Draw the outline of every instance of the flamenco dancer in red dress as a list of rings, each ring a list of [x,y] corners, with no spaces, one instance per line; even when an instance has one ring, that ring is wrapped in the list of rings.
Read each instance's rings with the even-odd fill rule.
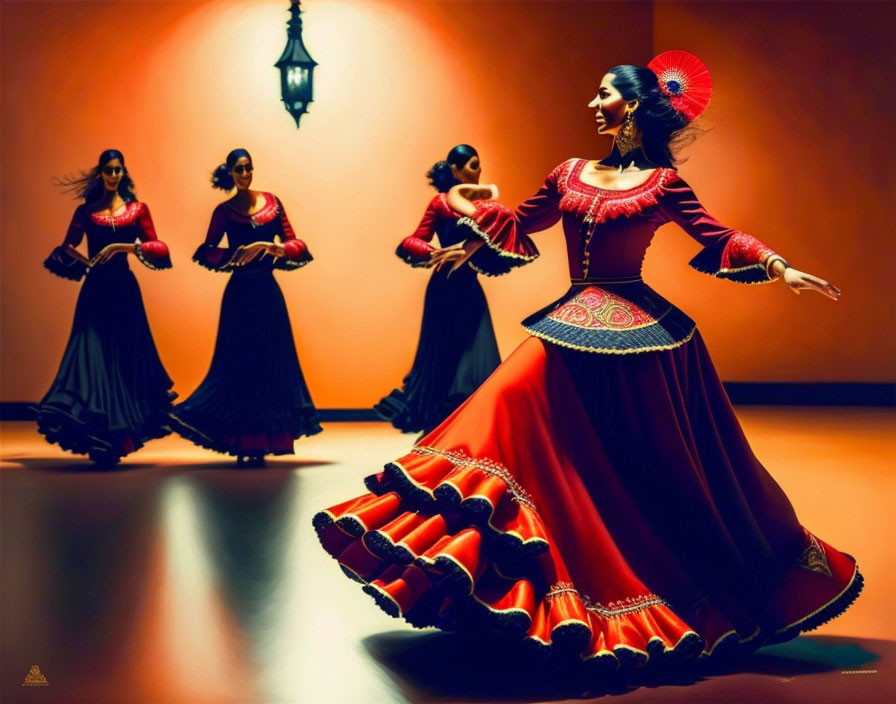
[[[252,191],[253,165],[250,154],[245,149],[233,149],[213,174],[212,186],[227,191],[237,188],[234,196],[214,209],[205,242],[197,249],[192,260],[208,269],[231,274],[223,296],[216,344],[210,367],[199,387],[171,413],[172,429],[199,446],[236,456],[238,465],[263,466],[265,454],[292,454],[295,438],[321,432],[317,414],[299,364],[285,301],[273,274],[273,269],[296,270],[313,260],[304,242],[296,237],[281,202],[273,193]],[[228,247],[220,247],[226,233]]]
[[[500,357],[486,299],[475,270],[466,267],[452,274],[446,266],[433,272],[426,290],[419,342],[412,368],[403,381],[403,388],[394,390],[374,406],[375,412],[404,432],[429,431],[439,424],[473,393],[500,364]],[[447,206],[447,190],[458,184],[478,184],[481,172],[480,156],[472,146],[461,144],[451,149],[444,161],[437,162],[427,174],[431,183],[439,192],[430,202],[417,229],[400,243],[396,253],[401,259],[415,267],[433,267],[431,256],[436,249],[430,242],[435,234],[442,248],[458,244],[466,238],[466,230],[457,226],[460,215]]]
[[[465,215],[470,237],[462,246],[441,251],[436,258],[499,275],[539,255],[528,235],[562,221],[573,287],[561,298],[523,322],[531,334],[469,400],[407,454],[367,479],[368,494],[318,513],[313,520],[323,546],[385,611],[417,625],[450,629],[487,628],[518,635],[543,653],[592,667],[637,665],[666,655],[695,658],[787,640],[842,613],[863,588],[855,561],[802,527],[782,490],[753,455],[693,321],[641,281],[641,261],[657,227],[673,220],[704,247],[690,263],[701,272],[745,284],[781,279],[794,291],[815,290],[836,300],[840,291],[826,282],[795,269],[761,242],[714,220],[674,168],[669,143],[707,106],[711,89],[708,72],[695,56],[669,51],[644,67],[622,64],[605,74],[593,103],[599,132],[615,136],[612,153],[601,162],[573,158],[554,169],[536,194],[512,212],[493,201],[468,202],[455,186],[448,202]]]
[[[157,238],[147,204],[138,201],[122,152],[112,149],[102,152],[95,167],[78,177],[60,182],[85,201],[76,209],[62,245],[55,248],[43,264],[50,272],[75,281],[85,278],[77,301],[71,333],[56,378],[36,409],[38,429],[48,440],[71,452],[87,454],[97,464],[112,465],[148,440],[169,434],[167,414],[176,395],[155,347],[137,281],[129,266],[127,254],[132,254],[151,270],[171,268],[168,247]],[[76,249],[86,237],[89,260]]]

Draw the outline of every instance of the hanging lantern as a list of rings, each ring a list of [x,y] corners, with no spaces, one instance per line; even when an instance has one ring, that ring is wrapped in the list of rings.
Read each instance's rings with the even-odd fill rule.
[[[313,97],[313,70],[317,64],[309,55],[303,43],[301,13],[299,0],[292,0],[290,8],[291,17],[287,24],[288,41],[282,55],[275,65],[281,71],[281,96],[286,109],[293,117],[298,128],[301,116],[305,113]]]

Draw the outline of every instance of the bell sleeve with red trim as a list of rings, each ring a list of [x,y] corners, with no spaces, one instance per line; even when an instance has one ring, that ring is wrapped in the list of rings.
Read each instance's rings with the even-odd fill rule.
[[[441,220],[446,218],[457,219],[458,217],[447,204],[444,193],[440,193],[433,198],[428,205],[420,222],[414,232],[400,243],[396,250],[396,255],[405,262],[414,267],[424,267],[429,260],[431,253],[436,248],[430,243],[435,233],[436,224]]]
[[[148,206],[144,203],[140,203],[140,208],[137,219],[140,230],[139,240],[136,245],[135,254],[139,261],[149,268],[155,270],[170,269],[172,265],[168,248],[164,242],[158,239]]]
[[[306,244],[303,240],[297,238],[280,199],[275,197],[281,228],[281,239],[285,252],[284,257],[278,257],[274,263],[274,268],[286,270],[294,270],[304,266],[313,260]]]
[[[225,213],[223,204],[219,204],[213,212],[204,243],[199,246],[192,257],[194,262],[212,271],[223,272],[234,254],[234,249],[219,246],[227,230],[227,217]]]
[[[43,263],[44,267],[57,276],[78,282],[85,275],[88,268],[87,259],[74,249],[82,242],[85,233],[84,226],[85,208],[82,204],[75,211],[62,244],[54,249],[49,256]]]
[[[561,217],[559,206],[561,197],[558,184],[562,173],[567,164],[563,163],[551,172],[540,189],[532,196],[512,211],[495,201],[475,201],[476,211],[473,216],[460,218],[459,225],[467,228],[472,236],[482,240],[485,244],[472,255],[469,261],[470,266],[480,273],[492,276],[506,274],[513,268],[527,264],[539,256],[539,252],[528,234],[547,229],[557,223]]]
[[[774,280],[768,268],[776,260],[786,261],[758,239],[739,231],[724,226],[705,210],[690,187],[683,179],[677,177],[665,186],[660,205],[669,219],[677,224],[702,245],[703,249],[689,262],[690,266],[699,271],[716,277],[749,284],[764,283]]]

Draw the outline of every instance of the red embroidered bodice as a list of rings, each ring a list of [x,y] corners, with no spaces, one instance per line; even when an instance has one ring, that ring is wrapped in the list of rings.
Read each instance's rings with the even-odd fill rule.
[[[135,255],[147,267],[153,269],[171,268],[169,251],[166,244],[158,239],[148,206],[140,201],[131,201],[114,214],[99,214],[90,210],[88,204],[82,204],[75,211],[65,237],[61,246],[54,249],[44,264],[54,274],[77,281],[88,271],[87,265],[72,254],[71,249],[77,247],[87,236],[88,258],[93,257],[110,244],[136,244]],[[122,254],[116,254],[98,267],[104,270],[129,269],[127,257]]]
[[[278,268],[295,269],[309,262],[312,258],[304,241],[297,238],[280,200],[273,193],[261,193],[265,201],[261,209],[250,215],[240,211],[227,202],[219,204],[213,212],[205,240],[194,255],[193,260],[208,268],[216,270],[230,270],[228,265],[237,247],[261,241],[272,242],[279,238],[285,250],[285,256],[276,260],[267,255],[237,269],[241,271]],[[229,247],[224,248],[219,245],[226,233]]]
[[[639,277],[644,256],[655,232],[662,225],[672,220],[703,245],[705,251],[690,263],[705,273],[750,283],[768,280],[763,266],[773,251],[755,238],[721,224],[706,211],[686,182],[671,168],[655,169],[641,185],[625,190],[607,190],[581,181],[581,173],[587,163],[586,159],[570,159],[551,172],[538,192],[511,213],[515,231],[511,237],[504,207],[492,201],[480,202],[474,221],[487,242],[499,236],[506,245],[499,247],[506,256],[520,255],[530,261],[538,252],[525,235],[545,229],[561,220],[566,240],[571,279]]]
[[[623,354],[668,349],[684,343],[694,334],[693,321],[641,281],[642,260],[657,228],[670,221],[677,223],[704,247],[689,264],[704,273],[745,283],[769,281],[766,265],[773,251],[757,239],[721,224],[704,209],[691,189],[673,168],[662,168],[652,171],[644,183],[631,189],[611,190],[590,185],[580,179],[587,160],[572,158],[552,171],[536,194],[512,211],[494,201],[477,202],[474,216],[460,218],[459,225],[486,242],[470,259],[470,267],[490,275],[499,275],[536,258],[539,253],[528,235],[561,222],[567,245],[569,271],[573,286],[566,295],[524,321],[524,326],[535,335],[567,347],[591,352]]]
[[[168,256],[167,247],[158,239],[148,206],[144,202],[132,201],[117,213],[109,215],[89,212],[87,205],[83,204],[76,209],[62,245],[79,246],[86,234],[89,257],[93,257],[109,244],[118,243],[140,243],[144,245],[152,241],[158,244],[149,247],[150,256]]]

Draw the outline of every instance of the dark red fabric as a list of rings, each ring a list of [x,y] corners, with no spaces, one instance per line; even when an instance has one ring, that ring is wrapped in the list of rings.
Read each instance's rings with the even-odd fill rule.
[[[220,247],[219,245],[228,229],[228,211],[223,204],[219,204],[213,211],[205,239],[206,246],[203,251],[203,255],[210,265],[216,267],[225,264],[231,257],[234,249]]]
[[[427,242],[415,236],[410,236],[401,241],[399,250],[407,257],[417,261],[425,261],[429,259],[431,252],[436,248]]]
[[[248,215],[239,211],[227,203],[220,203],[213,212],[205,239],[205,247],[202,251],[203,262],[215,267],[220,267],[229,261],[237,247],[257,241],[266,239],[270,230],[275,229],[283,244],[286,258],[292,260],[310,258],[307,245],[303,240],[297,238],[280,199],[272,193],[263,192],[262,196],[265,200],[265,204],[258,212]],[[226,233],[228,237],[229,248],[218,246]],[[276,220],[278,227],[271,225]],[[260,228],[264,231],[256,232],[256,228]]]
[[[167,261],[170,255],[167,245],[158,238],[148,206],[144,202],[132,201],[126,205],[121,213],[114,215],[99,215],[90,212],[86,204],[80,205],[75,211],[63,242],[63,246],[77,247],[87,234],[89,255],[91,258],[109,244],[140,242],[140,253],[149,261]],[[124,266],[124,257],[113,257],[114,266]]]
[[[664,186],[664,193],[660,201],[661,207],[670,220],[682,227],[688,234],[703,245],[704,249],[697,261],[706,263],[698,268],[704,272],[737,280],[735,270],[753,266],[762,268],[767,258],[775,252],[758,239],[740,231],[726,227],[708,213],[699,201],[693,191],[684,180],[677,176]],[[767,280],[767,275],[760,278]]]
[[[158,240],[154,225],[148,206],[144,203],[140,203],[137,218],[141,232],[141,239],[143,242],[156,241]]]
[[[62,244],[77,247],[83,239],[85,234],[85,219],[87,215],[86,206],[82,204],[78,206],[74,212]]]
[[[149,240],[141,243],[140,247],[143,254],[149,259],[162,259],[170,256],[170,255],[167,245],[163,242],[159,240]]]
[[[419,223],[412,236],[427,242],[431,241],[436,231],[436,226],[438,222],[448,219],[456,219],[459,215],[454,213],[447,203],[446,194],[440,193],[431,199]]]
[[[212,216],[207,231],[205,242],[207,245],[216,246],[220,243],[227,230],[227,211],[224,204],[219,204],[213,211]]]
[[[307,249],[306,244],[301,240],[293,238],[286,240],[283,244],[286,257],[290,259],[298,259]]]
[[[473,218],[460,218],[459,225],[469,227],[473,234],[485,242],[485,246],[476,251],[470,260],[471,266],[478,271],[491,275],[499,275],[505,273],[510,269],[530,262],[539,256],[539,252],[530,238],[519,233],[515,221],[504,207],[494,201],[475,201],[476,210]]]
[[[456,220],[459,216],[451,210],[447,203],[444,193],[438,193],[429,203],[415,231],[409,236],[403,239],[399,245],[396,254],[410,263],[420,263],[428,260],[431,252],[435,249],[431,242],[439,227],[447,220]]]
[[[702,637],[706,653],[725,637],[756,645],[814,614],[851,588],[856,577],[854,561],[827,546],[831,576],[809,571],[800,561],[808,539],[783,491],[752,454],[698,334],[691,342],[671,351],[646,355],[577,355],[578,365],[563,350],[532,337],[523,343],[470,399],[411,452],[368,481],[373,492],[322,512],[315,521],[324,547],[362,581],[387,610],[420,625],[439,625],[446,614],[471,608],[465,600],[488,605],[480,618],[521,617],[528,638],[545,645],[573,636],[583,657],[601,657],[625,648],[646,652],[651,638],[674,650],[693,633]],[[489,519],[473,520],[463,506],[491,506]]]
[[[273,199],[276,204],[281,226],[281,237],[286,253],[286,257],[293,260],[300,258],[309,251],[305,242],[297,238],[281,202],[277,197],[270,194],[265,194]]]
[[[771,250],[713,219],[673,169],[655,169],[640,186],[622,191],[599,189],[580,180],[584,160],[569,160],[553,171],[537,194],[513,212],[496,203],[480,204],[474,218],[461,218],[458,225],[485,240],[470,263],[524,261],[536,252],[527,235],[563,220],[569,260],[574,292],[585,292],[598,277],[614,293],[563,319],[579,323],[580,336],[528,338],[461,407],[403,456],[366,481],[371,492],[320,512],[313,520],[323,545],[385,610],[416,625],[492,627],[526,636],[535,647],[591,662],[643,662],[652,654],[710,654],[723,644],[753,647],[810,629],[842,612],[857,596],[863,584],[854,560],[805,531],[780,487],[753,455],[694,323],[640,281],[641,260],[657,228],[673,219],[705,248],[694,260],[717,267],[703,270],[749,283],[765,277],[761,259]],[[625,328],[635,305],[654,309],[670,334],[640,346],[611,348],[581,336],[610,327]],[[750,271],[744,272],[723,270],[742,263]],[[600,316],[600,324],[581,324],[591,316]],[[648,330],[646,317],[635,330]]]
[[[687,183],[672,169],[656,169],[637,187],[621,190],[609,190],[596,187],[582,181],[581,174],[588,161],[582,159],[574,159],[563,163],[548,175],[542,187],[531,197],[512,211],[492,202],[485,202],[473,216],[486,239],[498,243],[509,254],[537,251],[528,236],[562,221],[567,247],[570,278],[620,278],[640,275],[643,259],[656,230],[662,225],[672,220],[703,246],[710,269],[700,269],[718,276],[723,270],[762,265],[773,250],[755,238],[723,225],[706,210]]]

